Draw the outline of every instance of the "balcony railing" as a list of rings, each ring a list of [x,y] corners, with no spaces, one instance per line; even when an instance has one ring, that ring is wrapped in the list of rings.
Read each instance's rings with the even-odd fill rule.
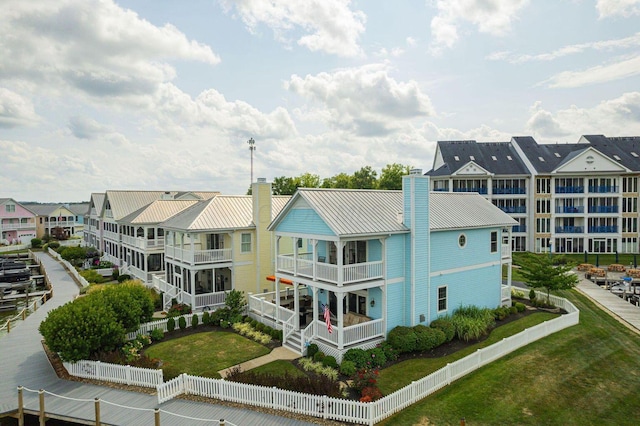
[[[555,193],[584,193],[584,186],[556,186],[555,189]]]
[[[142,249],[162,249],[164,246],[164,238],[149,239],[141,237],[137,237],[122,235],[122,242],[130,246]]]
[[[617,193],[618,191],[618,187],[616,186],[589,186],[589,192],[594,193]]]
[[[71,227],[78,226],[78,223],[74,221],[67,220],[53,221],[49,220],[51,221],[46,222],[45,225],[47,228],[62,227]]]
[[[511,258],[511,246],[508,244],[502,244],[501,247],[501,257],[502,259],[506,259]]]
[[[217,292],[205,293],[193,295],[187,292],[183,291],[179,288],[168,283],[160,276],[152,275],[152,281],[153,287],[164,293],[172,295],[181,303],[189,304],[194,311],[206,308],[211,308],[215,306],[220,306],[225,304],[226,298],[226,292]]]
[[[580,233],[584,233],[584,226],[558,226],[554,229],[556,233],[576,233],[576,234]]]
[[[31,230],[36,228],[36,224],[34,223],[1,223],[0,226],[0,230],[6,231],[13,230]]]
[[[512,213],[510,214],[517,213],[526,213],[526,206],[498,206],[499,209],[506,213]]]
[[[512,232],[526,232],[526,225],[517,225],[512,227]]]
[[[556,206],[556,210],[555,211],[556,213],[565,214],[577,214],[584,213],[584,206]]]
[[[279,272],[283,272],[318,280],[340,285],[377,279],[381,279],[383,276],[382,271],[383,261],[366,262],[347,265],[342,266],[342,281],[339,280],[339,269],[338,265],[320,262],[316,262],[305,258],[298,258],[294,260],[293,255],[279,255],[277,267]]]
[[[617,205],[613,205],[615,206],[589,206],[588,208],[588,212],[591,213],[618,213],[618,209],[619,210]]]
[[[103,233],[103,237],[114,241],[120,241],[120,234],[116,232],[108,231],[105,230]]]
[[[512,187],[514,188],[502,188],[496,187],[492,188],[492,190],[493,195],[508,194],[526,194],[526,188]]]
[[[193,250],[180,248],[175,246],[165,245],[165,257],[191,264],[202,264],[213,263],[228,262],[232,260],[232,250],[230,249]]]
[[[433,191],[440,192],[448,192],[448,188],[434,188]]]
[[[588,228],[588,232],[591,233],[617,233],[618,231],[618,226],[589,226]]]
[[[488,192],[487,188],[485,187],[467,187],[465,188],[455,188],[454,187],[453,192],[476,192],[480,194],[487,194]]]

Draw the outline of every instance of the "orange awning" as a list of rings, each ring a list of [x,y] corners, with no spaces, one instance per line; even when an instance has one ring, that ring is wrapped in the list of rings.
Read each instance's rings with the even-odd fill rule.
[[[284,284],[292,285],[294,283],[290,280],[286,279],[280,279],[280,282]],[[275,276],[273,275],[271,276],[267,276],[266,278],[267,280],[275,282],[276,280]]]

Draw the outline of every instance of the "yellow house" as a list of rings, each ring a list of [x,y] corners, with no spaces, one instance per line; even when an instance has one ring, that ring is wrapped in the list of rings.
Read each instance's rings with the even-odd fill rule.
[[[163,293],[165,309],[169,307],[172,299],[191,305],[193,310],[201,310],[224,304],[226,292],[233,289],[249,293],[272,291],[275,284],[265,278],[274,273],[275,240],[272,233],[267,229],[272,220],[283,208],[291,196],[272,196],[271,184],[262,179],[252,184],[252,195],[242,196],[219,195],[209,200],[199,202],[160,224],[165,233],[164,257],[165,261],[164,276],[154,276],[152,282],[154,287]]]

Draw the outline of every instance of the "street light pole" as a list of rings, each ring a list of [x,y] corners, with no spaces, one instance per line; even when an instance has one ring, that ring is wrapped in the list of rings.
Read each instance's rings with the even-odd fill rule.
[[[249,147],[251,154],[251,182],[249,183],[253,183],[253,154],[256,148],[255,146],[255,142],[253,138],[251,138],[246,142],[249,144],[250,148]]]

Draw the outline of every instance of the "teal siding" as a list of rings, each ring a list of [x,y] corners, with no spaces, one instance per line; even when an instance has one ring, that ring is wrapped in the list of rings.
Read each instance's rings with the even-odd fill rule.
[[[408,234],[404,234],[400,235],[393,235],[386,239],[385,245],[386,247],[386,278],[389,279],[399,278],[405,276],[405,240],[408,239]]]
[[[284,232],[297,233],[302,235],[306,234],[327,235],[334,235],[333,231],[325,223],[317,214],[313,209],[292,209],[281,221],[276,228],[276,232]]]
[[[367,312],[369,317],[374,319],[378,319],[382,318],[382,292],[380,288],[373,288],[368,290],[369,305],[367,307]],[[371,307],[371,302],[373,299],[375,302],[375,306]]]
[[[460,306],[472,305],[481,307],[494,308],[499,306],[501,302],[501,270],[500,265],[486,267],[475,269],[469,271],[459,272],[432,277],[431,282],[431,315],[430,320],[434,320],[438,317],[437,304],[437,290],[439,286],[446,285],[447,287],[448,310],[440,315],[453,313]]]
[[[433,232],[431,235],[431,243],[434,248],[431,253],[432,265],[432,272],[457,268],[467,265],[479,264],[499,261],[501,256],[500,249],[500,239],[498,242],[498,250],[495,254],[490,252],[490,231],[499,231],[498,227],[493,229],[471,229]],[[466,244],[464,248],[460,248],[458,241],[461,234],[466,235]]]
[[[379,239],[373,240],[368,240],[367,251],[368,261],[372,262],[373,261],[378,261],[382,260],[382,245]]]
[[[395,327],[401,325],[405,325],[406,323],[404,316],[405,312],[405,306],[403,302],[405,300],[405,286],[403,283],[387,284],[387,331],[389,331]]]

